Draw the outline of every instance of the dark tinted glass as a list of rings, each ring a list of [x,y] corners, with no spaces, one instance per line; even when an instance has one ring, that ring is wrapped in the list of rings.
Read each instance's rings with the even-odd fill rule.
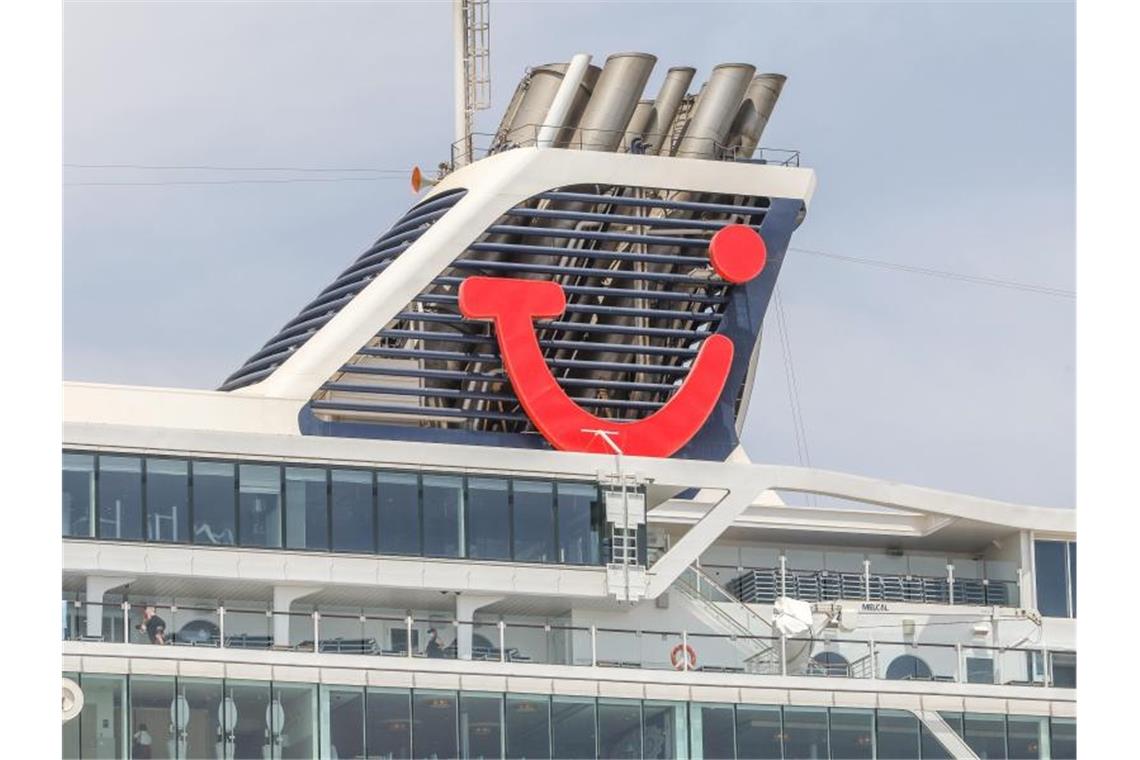
[[[1058,541],[1035,541],[1035,562],[1037,606],[1042,615],[1053,617],[1068,617],[1067,584],[1067,563],[1065,543]]]
[[[551,714],[553,745],[552,757],[558,760],[579,760],[596,757],[596,729],[595,702],[591,699],[580,699],[565,697],[554,697],[551,706]]]
[[[270,683],[266,681],[235,682],[227,679],[225,683],[226,697],[232,699],[238,719],[234,724],[234,737],[233,758],[251,759],[264,757],[263,750],[265,743],[266,723],[265,718],[270,702]],[[169,704],[164,714],[169,718]],[[241,716],[256,716],[256,719],[244,718]]]
[[[1074,719],[1054,718],[1051,721],[1051,752],[1053,760],[1076,760],[1076,723]],[[86,687],[86,681],[83,686]]]
[[[64,536],[88,537],[94,535],[94,497],[95,471],[94,456],[82,454],[64,454],[62,474],[62,519]]]
[[[239,543],[244,546],[252,546],[276,548],[281,547],[281,470],[278,466],[242,464],[239,468],[239,520],[240,534]]]
[[[600,564],[600,546],[601,506],[597,488],[586,484],[558,483],[557,488],[558,555],[559,563],[574,564]]]
[[[328,688],[326,692],[328,703],[328,742],[331,757],[344,758],[364,757],[364,694],[362,689]]]
[[[640,758],[642,749],[641,744],[641,730],[640,703],[635,700],[599,700],[597,708],[598,712],[598,752],[600,758]]]
[[[467,531],[467,556],[472,558],[493,559],[510,559],[509,503],[508,481],[504,479],[470,478],[468,482],[466,527]]]
[[[1008,715],[1006,723],[1007,727],[1008,757],[1012,760],[1038,760],[1041,756],[1041,749],[1048,743],[1049,719],[1045,717]]]
[[[967,682],[972,683],[994,683],[994,660],[990,657],[966,657]]]
[[[781,712],[779,707],[738,705],[736,714],[737,757],[759,760],[781,760]]]
[[[163,459],[147,459],[146,467],[147,540],[183,542],[190,540],[189,477],[189,464],[186,460]]]
[[[331,481],[332,546],[334,551],[365,553],[375,553],[373,514],[373,492],[372,473],[368,471],[335,469],[330,471]]]
[[[691,704],[691,722],[692,754],[697,757],[702,757],[708,760],[732,760],[735,756],[735,717],[732,705],[707,705]]]
[[[828,737],[828,721],[827,708],[800,708],[786,707],[784,713],[785,758],[829,758]]]
[[[848,760],[872,760],[874,749],[873,737],[874,727],[874,712],[869,710],[833,708],[830,712],[830,750],[833,758]]]
[[[367,756],[371,758],[383,758],[402,759],[411,757],[411,717],[410,694],[406,691],[386,691],[369,689],[367,693],[366,708],[366,728]]]
[[[200,679],[178,678],[178,689],[181,696],[185,701],[183,705],[186,711],[186,726],[194,726],[197,730],[187,732],[185,751],[183,756],[189,758],[207,758],[216,757],[217,737],[220,725],[218,717],[223,698],[222,679]]]
[[[682,703],[667,703],[643,702],[642,733],[643,757],[647,760],[667,760],[686,756],[685,745],[687,740],[686,721],[686,705]]]
[[[555,562],[554,525],[554,488],[551,482],[515,480],[513,486],[514,559],[518,561],[541,562]]]
[[[456,693],[452,692],[421,690],[416,690],[413,695],[413,716],[414,720],[413,741],[413,757],[418,758],[458,758]]]
[[[881,760],[914,760],[920,756],[920,746],[919,723],[916,715],[907,711],[879,710],[877,714],[876,731],[876,756]]]
[[[140,539],[142,535],[142,459],[135,457],[99,456],[98,510],[99,516],[98,537],[112,539]]]
[[[231,463],[194,461],[192,465],[192,487],[195,543],[231,545],[235,543],[235,466]]]
[[[953,756],[949,752],[934,735],[924,724],[920,724],[921,756],[922,760],[953,760]],[[958,733],[960,734],[961,729],[959,724],[957,728]]]
[[[502,696],[495,694],[477,694],[464,692],[460,694],[460,728],[461,758],[476,760],[502,757]]]
[[[1004,760],[1006,756],[1005,715],[974,714],[966,713],[964,717],[964,739],[973,751],[981,758],[988,760]]]
[[[913,655],[905,654],[897,657],[891,661],[886,670],[886,680],[932,680],[932,671],[925,661]]]
[[[550,732],[549,698],[544,696],[507,695],[505,709],[506,735],[506,757],[510,760],[526,760],[551,757]]]
[[[1071,600],[1071,616],[1076,618],[1077,614],[1077,546],[1076,542],[1069,542],[1068,547],[1069,581]]]
[[[386,554],[420,555],[421,551],[420,540],[419,496],[419,480],[416,474],[393,472],[377,472],[377,493],[379,517],[379,530],[380,552]]]
[[[423,552],[426,557],[460,557],[462,529],[463,499],[462,479],[457,477],[425,475],[422,478],[423,499],[422,503],[423,537]]]
[[[285,471],[286,539],[288,548],[325,550],[329,548],[328,533],[328,500],[327,471],[321,468],[286,467]]]

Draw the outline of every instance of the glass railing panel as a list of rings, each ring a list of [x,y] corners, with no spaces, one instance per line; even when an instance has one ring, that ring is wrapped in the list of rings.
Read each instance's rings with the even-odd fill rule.
[[[425,619],[421,620],[417,619],[414,624],[419,633],[420,648],[413,655],[435,659],[456,659],[458,654],[458,629],[454,621]]]
[[[684,647],[684,636],[679,632],[655,631],[640,631],[637,638],[639,650],[638,658],[642,668],[658,670],[680,670],[693,667],[691,659],[687,667],[685,663],[686,655]]]
[[[170,643],[182,646],[217,647],[221,645],[220,617],[216,606],[179,605],[170,607],[170,618],[169,635]]]
[[[176,637],[176,620],[177,606],[132,602],[125,614],[130,628],[125,632],[129,643],[157,645],[173,644]],[[104,641],[123,641],[123,638],[114,638],[117,633],[107,630],[109,605],[104,605]],[[115,605],[116,609],[114,615],[121,624],[124,619],[124,613],[121,605]]]
[[[273,611],[271,619],[271,626],[274,643],[274,647],[280,649],[287,648],[299,651],[314,651],[314,622],[312,613],[299,611],[293,612]]]
[[[1048,686],[1045,651],[1038,649],[995,649],[994,654],[996,662],[998,683],[1005,685],[1022,686]]]
[[[366,613],[361,624],[361,635],[363,647],[368,653],[391,656],[406,656],[407,652],[406,643],[406,620],[402,617],[391,615],[375,615]]]
[[[274,646],[272,612],[265,610],[226,607],[224,615],[223,645],[228,648],[251,649],[270,649]]]
[[[557,652],[560,632],[545,624],[506,623],[503,630],[504,651],[503,656],[505,661],[516,662],[547,663],[557,663],[561,658]],[[499,635],[496,627],[495,636]]]
[[[324,653],[359,653],[361,642],[365,640],[365,617],[359,613],[345,612],[321,612],[319,620],[319,652]]]
[[[877,668],[877,677],[886,680],[931,681],[953,682],[960,680],[959,650],[952,645],[926,644],[915,644],[904,642],[875,642],[875,657]]]
[[[688,648],[688,668],[702,671],[735,673],[747,671],[749,659],[761,651],[757,646],[757,642],[746,637],[735,637],[721,634],[701,633],[690,633],[685,637]],[[670,662],[682,663],[680,650],[674,655],[673,650],[680,644],[679,640],[670,647]]]
[[[597,654],[597,666],[607,667],[641,668],[641,643],[638,631],[601,628],[596,628]]]

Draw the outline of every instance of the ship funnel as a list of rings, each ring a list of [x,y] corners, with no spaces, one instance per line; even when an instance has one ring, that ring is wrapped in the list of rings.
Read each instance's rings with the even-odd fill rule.
[[[640,139],[644,140],[648,125],[652,115],[653,101],[644,99],[638,102],[627,126],[622,146],[632,151],[632,146],[635,139]]]
[[[613,54],[607,58],[573,136],[570,147],[598,151],[614,151],[620,146],[626,130],[657,59],[653,55],[642,53]]]
[[[753,78],[735,119],[728,139],[729,145],[736,151],[737,158],[750,158],[754,153],[786,81],[786,76],[779,74],[760,74]]]
[[[755,72],[755,67],[749,64],[731,63],[717,65],[695,104],[684,133],[674,154],[679,157],[700,158],[713,158],[723,149],[731,127]]]
[[[496,133],[495,147],[535,145],[540,126],[544,123],[567,70],[567,63],[553,63],[535,67],[519,84]],[[589,98],[601,70],[596,66],[588,66],[564,120],[567,125],[575,124]]]
[[[649,120],[644,130],[644,139],[647,143],[646,152],[655,154],[661,152],[664,145],[666,154],[669,147],[667,142],[671,126],[695,74],[695,69],[691,67],[675,67],[669,69],[653,105]]]

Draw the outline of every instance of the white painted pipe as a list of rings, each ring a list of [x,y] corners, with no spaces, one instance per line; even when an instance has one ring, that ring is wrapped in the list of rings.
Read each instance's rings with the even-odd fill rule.
[[[573,56],[564,75],[562,82],[552,102],[536,139],[536,147],[550,147],[558,133],[561,129],[572,104],[576,93],[589,65],[591,58],[590,54],[581,53]]]

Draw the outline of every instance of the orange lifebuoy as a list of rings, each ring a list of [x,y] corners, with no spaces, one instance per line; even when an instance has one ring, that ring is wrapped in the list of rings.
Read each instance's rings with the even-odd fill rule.
[[[675,670],[690,670],[695,669],[697,661],[696,653],[692,646],[685,644],[677,644],[672,649],[670,653],[670,661]]]

